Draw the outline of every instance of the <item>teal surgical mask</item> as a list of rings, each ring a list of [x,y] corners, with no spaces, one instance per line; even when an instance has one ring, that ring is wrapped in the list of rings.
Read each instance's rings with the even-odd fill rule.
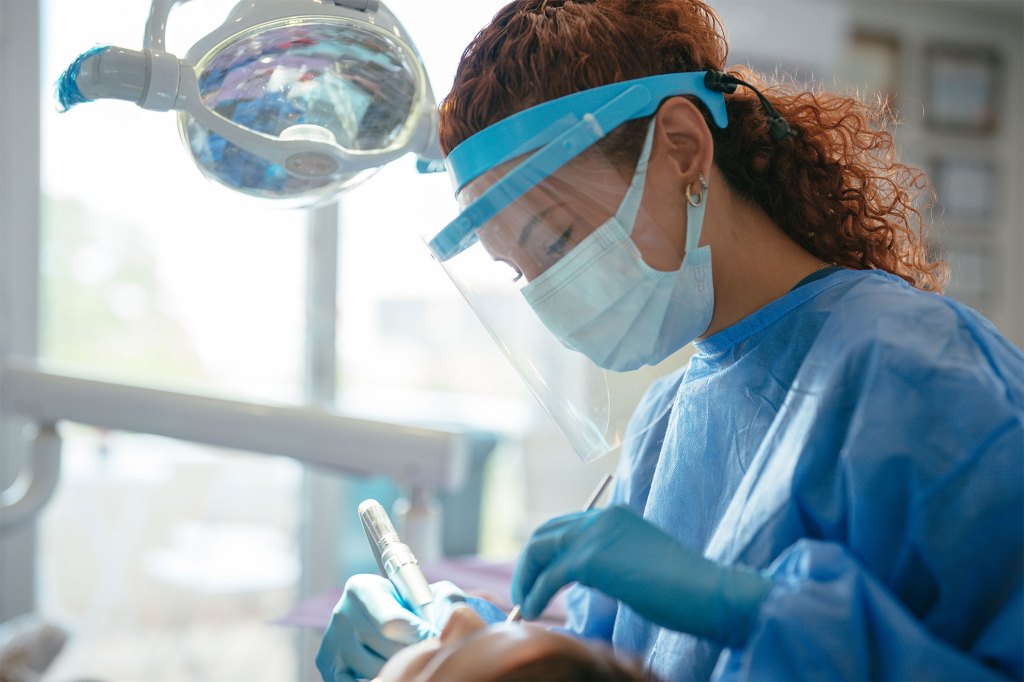
[[[609,370],[628,371],[647,365],[655,365],[702,334],[710,324],[714,303],[710,246],[699,246],[704,214],[707,184],[702,185],[698,200],[688,196],[686,254],[680,268],[674,271],[661,271],[648,266],[632,238],[643,194],[654,129],[652,121],[636,170],[626,194],[615,215],[580,242],[564,257],[521,289],[524,298],[544,324],[565,346],[584,355],[597,365]]]

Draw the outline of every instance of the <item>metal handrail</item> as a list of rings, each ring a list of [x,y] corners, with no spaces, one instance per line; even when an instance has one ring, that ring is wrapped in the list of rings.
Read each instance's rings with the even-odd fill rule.
[[[23,521],[42,508],[56,487],[59,470],[59,437],[52,426],[64,420],[107,429],[162,436],[200,444],[288,457],[308,465],[327,468],[353,476],[387,476],[406,486],[418,485],[430,490],[454,490],[462,483],[467,457],[467,440],[462,432],[353,418],[319,408],[244,402],[106,382],[45,371],[34,367],[7,366],[0,368],[0,411],[24,417],[41,426],[27,470],[4,494],[0,515],[0,527]],[[55,437],[57,447],[38,440]]]
[[[53,496],[59,481],[61,465],[61,439],[57,432],[55,424],[38,425],[27,458],[18,476],[10,486],[0,492],[0,529],[13,527],[34,520]]]

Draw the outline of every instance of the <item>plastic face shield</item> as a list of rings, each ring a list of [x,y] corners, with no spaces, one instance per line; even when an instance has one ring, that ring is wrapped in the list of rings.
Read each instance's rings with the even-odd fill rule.
[[[614,344],[616,335],[628,338],[630,321],[657,312],[630,306],[630,286],[616,279],[631,253],[644,261],[640,269],[651,274],[679,270],[685,249],[681,228],[664,230],[650,213],[650,202],[642,200],[647,173],[606,155],[596,143],[630,120],[652,115],[667,96],[693,95],[703,102],[720,128],[727,124],[723,95],[704,86],[705,72],[662,75],[600,87],[538,105],[491,126],[454,149],[446,161],[462,212],[451,224],[427,239],[431,250],[512,364],[585,462],[597,458],[640,436],[663,416],[669,405],[642,420],[632,417],[649,385],[666,371],[666,367],[645,365],[629,371],[605,370],[561,334],[554,334],[535,312],[538,287],[544,287],[543,297],[561,296],[560,306],[571,315],[579,313],[578,336]],[[604,286],[624,292],[613,325],[608,317],[589,318],[587,297]],[[621,237],[624,229],[631,244],[612,250],[607,247]],[[589,285],[580,287],[579,279],[588,279]]]

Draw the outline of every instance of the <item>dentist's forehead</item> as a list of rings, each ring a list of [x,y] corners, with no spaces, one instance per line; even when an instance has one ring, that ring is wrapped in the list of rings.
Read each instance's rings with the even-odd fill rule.
[[[517,199],[516,203],[530,197],[536,190],[550,187],[562,192],[567,188],[575,188],[587,194],[599,193],[628,181],[632,174],[632,168],[626,169],[617,167],[612,160],[595,149],[572,160],[541,179],[539,170],[535,176],[536,182],[534,186]],[[464,186],[457,196],[460,206],[464,209],[509,173],[528,162],[529,156],[524,155],[495,167]]]

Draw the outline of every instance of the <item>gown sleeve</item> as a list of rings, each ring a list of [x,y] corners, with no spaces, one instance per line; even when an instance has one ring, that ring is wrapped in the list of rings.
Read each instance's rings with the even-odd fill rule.
[[[781,557],[770,571],[776,582],[761,610],[759,620],[743,648],[724,651],[713,677],[720,680],[748,679],[949,680],[993,680],[1021,678],[1021,593],[1020,586],[1007,600],[978,644],[992,656],[986,661],[958,649],[930,632],[888,589],[862,568],[840,545],[802,539]]]
[[[956,337],[941,329],[930,345],[896,333],[862,347],[855,363],[839,359],[828,369],[820,367],[798,387],[798,398],[771,438],[777,447],[786,444],[801,449],[792,477],[789,505],[780,511],[802,527],[804,538],[782,549],[766,572],[775,582],[743,647],[724,650],[713,674],[717,679],[995,679],[1024,677],[1024,605],[1021,598],[1024,575],[1024,412],[1022,405],[1024,365],[1020,352],[1006,344],[980,344],[969,332]]]

